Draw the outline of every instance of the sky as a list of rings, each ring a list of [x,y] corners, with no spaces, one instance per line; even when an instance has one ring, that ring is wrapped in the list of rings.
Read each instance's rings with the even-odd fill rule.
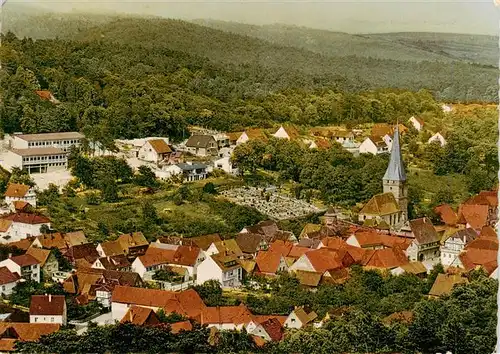
[[[198,19],[212,19],[257,24],[265,24],[282,23],[321,29],[354,33],[407,32],[443,32],[498,35],[499,31],[499,7],[494,6],[494,0],[451,1],[447,0],[421,0],[417,1],[399,0],[378,1],[374,0],[343,0],[316,1],[296,0],[268,1],[260,0],[193,0],[189,1],[159,0],[116,0],[112,1],[84,0],[7,0],[6,7],[11,3],[21,3],[32,6],[36,6],[57,11],[66,11],[79,10],[106,13],[111,11],[116,12],[159,16],[189,20]]]

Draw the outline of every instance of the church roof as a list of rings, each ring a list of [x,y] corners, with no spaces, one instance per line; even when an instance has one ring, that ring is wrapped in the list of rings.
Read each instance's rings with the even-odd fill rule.
[[[379,216],[393,214],[399,212],[400,210],[399,206],[393,194],[389,192],[390,193],[384,193],[373,196],[365,205],[360,212],[360,214],[365,215],[372,215]]]
[[[391,153],[390,160],[388,167],[383,178],[384,180],[401,181],[406,181],[406,176],[403,162],[401,154],[399,139],[399,129],[396,125],[393,141]]]

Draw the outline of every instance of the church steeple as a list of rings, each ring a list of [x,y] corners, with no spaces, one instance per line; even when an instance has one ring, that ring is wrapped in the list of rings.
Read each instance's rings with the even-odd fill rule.
[[[398,124],[395,129],[391,152],[390,161],[387,169],[383,178],[384,181],[402,181],[402,182],[406,181],[406,175],[402,158],[401,153],[399,139],[399,129]]]
[[[399,206],[401,212],[396,224],[407,222],[408,214],[408,191],[406,183],[406,175],[402,158],[399,137],[399,123],[395,128],[389,164],[383,178],[383,189],[384,193],[392,193],[394,196]]]

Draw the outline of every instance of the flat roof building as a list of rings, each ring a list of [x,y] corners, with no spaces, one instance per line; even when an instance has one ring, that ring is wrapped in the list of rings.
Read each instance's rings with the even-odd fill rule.
[[[30,134],[14,134],[11,145],[13,149],[45,148],[50,147],[62,149],[66,151],[72,146],[74,145],[78,146],[84,137],[84,135],[78,132],[63,132],[59,133],[52,133]]]

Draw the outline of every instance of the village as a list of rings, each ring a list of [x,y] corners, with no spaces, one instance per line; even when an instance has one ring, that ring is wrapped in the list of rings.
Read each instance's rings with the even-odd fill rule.
[[[309,327],[321,328],[330,316],[322,317],[307,308],[296,306],[288,314],[262,315],[251,312],[244,302],[234,306],[208,306],[194,288],[215,282],[228,294],[235,292],[251,293],[257,286],[259,278],[274,278],[287,274],[297,279],[303,288],[314,293],[322,284],[343,284],[350,278],[352,266],[396,276],[408,273],[425,279],[437,265],[442,265],[445,271],[438,275],[427,296],[437,298],[448,295],[456,284],[468,283],[468,272],[481,269],[491,278],[497,279],[497,234],[498,190],[484,191],[462,202],[457,210],[447,204],[440,205],[433,211],[441,218],[438,224],[428,218],[410,219],[408,209],[408,186],[399,136],[408,128],[404,125],[375,124],[368,132],[353,130],[313,130],[305,137],[292,126],[282,126],[270,133],[260,129],[224,133],[193,127],[190,138],[180,143],[172,144],[167,137],[115,141],[116,152],[93,146],[91,154],[123,157],[135,169],[146,164],[161,181],[175,178],[187,183],[208,179],[217,169],[235,177],[240,173],[231,158],[234,148],[255,139],[265,141],[271,138],[296,140],[312,149],[324,149],[337,142],[353,154],[390,154],[389,163],[381,184],[384,190],[363,204],[355,220],[346,219],[335,206],[317,206],[281,193],[273,185],[266,188],[245,187],[225,190],[221,196],[235,203],[256,208],[270,219],[248,226],[229,239],[217,233],[194,237],[167,234],[149,242],[141,231],[118,235],[112,240],[94,243],[80,230],[61,232],[52,229],[50,217],[37,212],[37,193],[52,182],[62,188],[72,177],[68,169],[68,156],[72,147],[88,144],[81,133],[14,134],[5,138],[1,164],[8,171],[16,167],[28,172],[36,182],[36,188],[15,182],[7,185],[0,217],[0,243],[11,251],[0,262],[0,293],[5,304],[9,307],[11,297],[24,282],[39,283],[48,288],[59,285],[66,295],[44,294],[31,296],[28,307],[12,307],[12,313],[20,310],[27,314],[25,321],[9,320],[9,312],[0,321],[4,334],[0,339],[0,351],[14,351],[16,341],[35,341],[68,325],[83,333],[94,323],[100,326],[128,322],[140,326],[154,326],[160,323],[159,315],[179,314],[182,319],[169,325],[173,334],[192,330],[195,323],[205,325],[215,331],[245,329],[257,346],[281,341],[289,330]],[[277,221],[322,212],[321,223],[306,223],[299,235],[279,228]],[[73,306],[86,308],[96,303],[100,310],[78,320],[68,318],[68,301]],[[426,122],[411,116],[406,123],[419,132]],[[446,144],[445,137],[434,131],[427,143]]]

